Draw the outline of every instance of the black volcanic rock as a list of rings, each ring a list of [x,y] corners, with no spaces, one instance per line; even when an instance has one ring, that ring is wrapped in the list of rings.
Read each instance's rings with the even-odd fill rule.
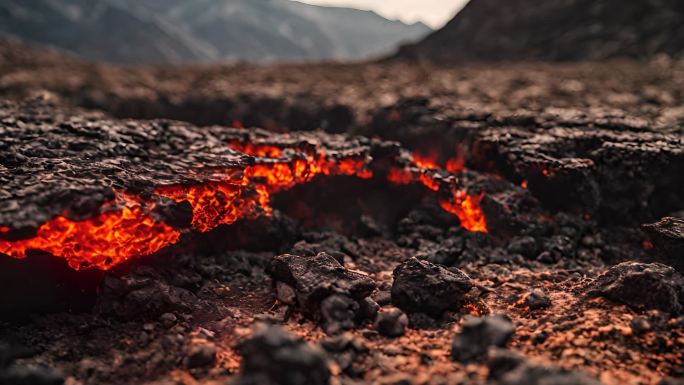
[[[374,329],[383,336],[390,337],[399,337],[404,335],[406,327],[408,326],[409,320],[405,313],[396,308],[391,308],[381,312],[379,312],[374,323]]]
[[[469,317],[462,323],[462,330],[454,339],[452,345],[452,356],[454,360],[464,363],[481,358],[485,355],[490,347],[505,347],[515,332],[515,327],[508,317],[501,315],[481,317]]]
[[[684,190],[684,180],[678,171],[684,167],[684,142],[680,135],[650,132],[629,124],[600,121],[588,124],[593,128],[586,128],[582,122],[576,127],[529,128],[497,127],[480,131],[475,141],[473,154],[474,160],[480,167],[501,173],[513,180],[525,180],[531,193],[545,205],[555,209],[569,209],[601,214],[608,221],[642,223],[644,218],[652,217],[653,212],[670,212],[684,206],[684,196],[670,192]]]
[[[504,375],[494,384],[501,385],[602,385],[599,381],[589,377],[582,373],[549,366],[545,366],[529,364],[525,364],[517,367]]]
[[[333,294],[345,296],[357,301],[369,296],[375,288],[375,283],[370,277],[348,270],[329,254],[323,252],[313,256],[299,256],[286,254],[274,257],[272,261],[271,272],[275,281],[283,282],[294,289],[297,301],[304,311],[313,314],[318,313],[320,303]],[[336,307],[332,304],[340,302],[331,300],[327,304],[332,309]]]
[[[44,0],[27,2],[19,0],[7,0],[0,3],[0,35],[16,37],[31,42],[58,47],[90,59],[120,63],[180,63],[237,60],[292,60],[357,59],[390,53],[401,42],[414,41],[424,36],[431,30],[421,23],[410,25],[384,18],[372,12],[342,8],[316,6],[287,0],[203,0],[199,1],[117,0]]]
[[[673,268],[659,263],[646,264],[635,262],[625,262],[612,267],[596,279],[591,288],[590,294],[603,296],[614,301],[621,302],[638,309],[656,309],[675,314],[681,313],[684,305],[684,277]]]
[[[551,0],[542,2],[533,0],[473,0],[444,27],[417,44],[403,47],[398,54],[399,58],[424,59],[442,62],[526,60],[599,60],[620,57],[644,58],[661,53],[677,56],[684,54],[684,7],[680,0],[632,0],[628,2],[620,0]]]
[[[243,385],[327,385],[330,380],[330,373],[325,356],[322,351],[309,345],[303,340],[286,333],[282,328],[275,326],[258,326],[252,338],[242,343],[240,348],[243,358],[241,366],[241,375],[237,383]]]
[[[391,291],[392,303],[396,306],[409,313],[425,313],[434,317],[439,317],[444,311],[456,309],[463,304],[466,293],[473,287],[469,277],[459,270],[453,271],[426,261],[420,260],[414,257],[407,260],[394,270],[394,280]]]

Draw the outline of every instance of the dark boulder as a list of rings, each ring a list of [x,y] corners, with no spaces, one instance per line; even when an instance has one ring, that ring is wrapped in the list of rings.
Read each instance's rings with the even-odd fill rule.
[[[444,311],[457,309],[465,302],[465,296],[472,287],[471,279],[464,273],[459,270],[449,270],[441,266],[415,258],[411,258],[403,263],[394,270],[394,280],[391,291],[392,304],[409,313],[425,313],[434,317],[440,317]]]
[[[457,334],[452,343],[452,356],[454,360],[465,363],[483,358],[490,347],[505,347],[515,333],[515,327],[508,317],[501,315],[496,315],[492,316],[486,316],[481,318],[468,316],[463,323],[461,332]]]
[[[383,312],[379,312],[374,323],[374,328],[380,335],[388,337],[399,337],[404,335],[406,327],[408,326],[409,320],[405,313],[396,308],[392,308]]]
[[[649,264],[634,262],[624,262],[610,268],[596,279],[590,289],[589,294],[603,296],[614,301],[623,303],[637,309],[657,309],[674,314],[681,314],[684,304],[684,277],[672,267],[658,263]]]
[[[241,344],[240,348],[243,358],[241,366],[240,377],[236,384],[245,385],[329,385],[331,374],[324,353],[301,339],[293,336],[276,326],[258,325],[252,337]]]

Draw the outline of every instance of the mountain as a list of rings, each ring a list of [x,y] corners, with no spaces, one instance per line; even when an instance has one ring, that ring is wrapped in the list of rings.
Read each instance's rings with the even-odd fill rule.
[[[661,53],[677,57],[684,56],[684,1],[679,0],[471,0],[469,4],[442,29],[432,34],[419,43],[402,47],[397,56],[401,58],[425,59],[440,62],[526,60],[549,60],[553,61],[600,60],[623,57],[646,58]]]
[[[9,37],[60,48],[90,59],[120,63],[201,63],[230,60],[271,61],[346,60],[364,59],[390,53],[401,43],[418,40],[431,32],[428,27],[420,23],[408,25],[398,21],[388,20],[372,12],[343,8],[315,6],[288,0],[0,0],[0,37]]]

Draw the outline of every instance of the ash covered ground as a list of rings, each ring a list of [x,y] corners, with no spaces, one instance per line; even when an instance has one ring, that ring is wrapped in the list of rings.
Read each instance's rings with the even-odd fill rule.
[[[90,64],[5,43],[0,64],[0,92],[7,110],[37,115],[1,124],[16,130],[38,118],[48,126],[68,115],[132,129],[165,126],[139,119],[177,119],[196,133],[208,125],[258,127],[281,133],[316,130],[393,141],[456,175],[472,191],[481,191],[488,232],[468,232],[425,188],[343,176],[321,177],[273,196],[273,216],[237,222],[203,234],[195,234],[149,257],[131,260],[108,271],[72,271],[64,261],[39,253],[23,260],[1,257],[3,320],[0,336],[0,384],[71,384],[488,384],[679,384],[684,373],[683,200],[684,64],[663,58],[645,62],[486,65],[448,68],[402,63],[263,67],[129,68]],[[2,166],[13,173],[16,167],[4,153]]]

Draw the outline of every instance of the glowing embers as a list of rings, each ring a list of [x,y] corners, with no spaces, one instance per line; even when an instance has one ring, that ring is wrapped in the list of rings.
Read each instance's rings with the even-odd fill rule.
[[[98,217],[84,221],[74,221],[62,216],[58,216],[42,225],[37,231],[36,237],[26,240],[12,241],[0,240],[0,252],[15,258],[25,258],[27,250],[41,250],[66,259],[70,267],[76,270],[95,267],[105,270],[134,257],[152,254],[165,247],[177,242],[180,233],[162,222],[155,221],[137,199],[118,193],[117,202],[106,205]]]

